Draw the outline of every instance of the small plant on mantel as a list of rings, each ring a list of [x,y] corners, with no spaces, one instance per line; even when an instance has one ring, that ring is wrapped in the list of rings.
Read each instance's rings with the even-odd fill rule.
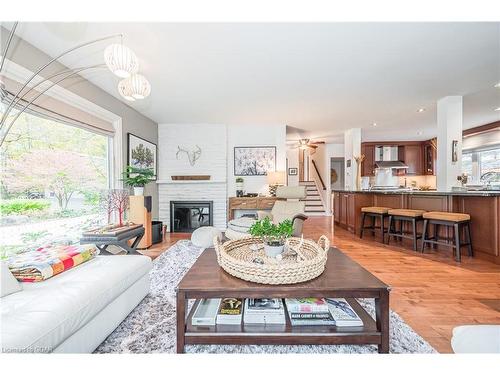
[[[144,186],[148,183],[154,180],[154,170],[151,168],[138,168],[128,165],[125,170],[122,174],[124,183],[134,189],[134,195],[143,195],[144,190]]]
[[[292,236],[293,232],[293,225],[291,220],[287,219],[277,224],[274,223],[268,217],[257,221],[250,227],[249,232],[252,236],[261,238],[264,243],[264,249],[267,255],[270,256],[275,257],[283,252],[285,242],[288,237]]]

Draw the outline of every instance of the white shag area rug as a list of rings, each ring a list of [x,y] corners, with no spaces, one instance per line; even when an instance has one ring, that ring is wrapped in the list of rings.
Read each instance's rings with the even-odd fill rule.
[[[96,349],[95,353],[176,353],[176,334],[175,287],[197,258],[203,249],[196,247],[186,240],[180,240],[167,251],[154,260],[154,265],[150,274],[151,280],[151,291],[145,298],[127,317],[107,339]],[[186,353],[342,353],[376,353],[378,348],[374,345],[302,345],[298,346],[284,345],[186,345]],[[395,313],[391,309],[390,316],[390,353],[435,353],[436,351]],[[358,300],[370,314],[374,316],[374,300]]]

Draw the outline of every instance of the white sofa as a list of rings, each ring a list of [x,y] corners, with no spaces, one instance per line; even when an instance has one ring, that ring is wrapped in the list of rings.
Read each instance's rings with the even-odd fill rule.
[[[85,263],[42,282],[34,283],[22,283],[23,290],[2,297],[0,301],[0,344],[2,352],[44,352],[89,353],[94,351],[98,346],[138,304],[149,292],[149,272],[153,266],[150,257],[138,255],[99,256]]]
[[[451,344],[454,353],[500,353],[500,325],[465,325],[463,326],[458,326],[453,329]]]

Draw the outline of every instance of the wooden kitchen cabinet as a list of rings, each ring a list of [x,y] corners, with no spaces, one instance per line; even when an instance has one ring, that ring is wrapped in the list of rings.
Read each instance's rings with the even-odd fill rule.
[[[405,174],[412,175],[423,175],[423,166],[422,168],[423,161],[422,148],[421,144],[417,144],[413,145],[404,145],[404,162],[408,167]]]
[[[342,194],[338,192],[334,192],[333,195],[333,209],[334,220],[338,225],[340,218],[340,194]]]
[[[437,151],[432,145],[432,144],[428,141],[424,143],[423,148],[423,159],[424,157],[423,166],[423,173],[426,175],[435,175],[436,167],[436,161]]]
[[[373,176],[375,171],[375,146],[373,145],[362,145],[361,148],[361,153],[365,155],[365,159],[362,164],[362,176]]]

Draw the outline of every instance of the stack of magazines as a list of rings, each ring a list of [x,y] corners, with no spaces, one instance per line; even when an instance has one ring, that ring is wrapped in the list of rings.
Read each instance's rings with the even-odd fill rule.
[[[243,320],[245,324],[278,324],[285,325],[286,322],[284,305],[281,299],[265,298],[260,298],[256,299],[252,298],[245,299],[245,311]]]
[[[363,326],[363,322],[348,302],[343,298],[330,298],[326,299],[320,298],[303,298],[301,299],[286,299],[286,305],[288,310],[290,321],[293,326],[312,325],[335,325],[340,327],[355,326]]]
[[[335,322],[330,314],[327,302],[322,298],[302,298],[298,299],[286,299],[286,305],[292,326],[311,325],[335,325]]]

